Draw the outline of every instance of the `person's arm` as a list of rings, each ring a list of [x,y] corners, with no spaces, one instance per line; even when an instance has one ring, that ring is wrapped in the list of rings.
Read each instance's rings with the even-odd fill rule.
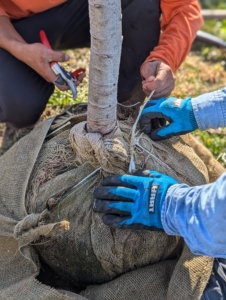
[[[204,94],[192,99],[191,102],[196,121],[200,130],[205,130],[211,128],[226,127],[226,87],[221,90],[216,91]]]
[[[226,172],[215,183],[194,187],[190,187],[184,184],[173,185],[169,188],[162,206],[161,219],[163,227],[166,233],[170,235],[178,235],[182,236],[189,247],[194,254],[216,257],[226,258]]]
[[[22,38],[14,28],[10,20],[7,16],[0,16],[0,47],[4,49],[10,53],[19,60],[20,60],[36,71],[39,75],[43,77],[46,81],[54,83],[56,79],[56,76],[52,70],[49,63],[53,61],[60,62],[64,62],[70,60],[68,55],[58,51],[54,51],[49,49],[41,43],[37,43],[29,44]],[[64,90],[68,89],[68,87],[58,87],[59,89]],[[83,78],[79,78],[80,81]]]
[[[159,43],[150,54],[146,61],[155,60],[160,60],[169,65],[173,72],[177,70],[186,57],[190,50],[192,42],[193,42],[196,36],[197,31],[199,30],[203,23],[200,6],[197,0],[160,0],[161,5],[162,15],[161,25],[162,33],[160,36]]]
[[[8,15],[5,10],[1,3],[0,4],[0,16],[4,16],[8,17]]]
[[[27,44],[24,40],[17,32],[14,28],[11,22],[7,16],[2,16],[1,14],[0,19],[0,47],[8,51],[9,52],[14,56],[21,60],[22,57],[21,52],[22,52],[23,55],[23,51],[20,50],[22,45],[22,49]]]
[[[162,33],[160,36],[159,43],[150,54],[141,67],[141,75],[144,79],[142,83],[143,89],[147,97],[154,89],[155,91],[153,98],[156,99],[163,97],[168,97],[174,88],[175,81],[175,77],[173,73],[177,70],[189,52],[193,41],[202,24],[202,19],[200,7],[197,0],[161,0],[162,19],[161,24]]]

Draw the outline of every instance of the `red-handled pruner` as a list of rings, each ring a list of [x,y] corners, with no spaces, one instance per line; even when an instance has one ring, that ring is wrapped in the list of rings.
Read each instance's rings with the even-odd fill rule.
[[[78,75],[86,71],[85,70],[84,68],[80,68],[76,70],[73,72],[69,72],[64,69],[65,68],[61,66],[56,62],[51,62],[50,64],[51,68],[56,75],[57,75],[57,80],[56,78],[55,84],[61,86],[68,85],[72,92],[74,100],[76,98],[77,94],[77,90],[75,84],[75,83],[78,79]],[[40,32],[40,38],[42,43],[50,49],[52,49],[51,45],[50,44],[44,31],[42,29]]]

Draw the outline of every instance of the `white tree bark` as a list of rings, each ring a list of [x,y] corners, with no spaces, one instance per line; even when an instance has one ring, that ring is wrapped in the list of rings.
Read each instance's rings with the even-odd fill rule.
[[[89,97],[87,123],[87,128],[88,132],[98,132],[102,134],[106,134],[112,131],[116,123],[117,97],[117,88],[121,51],[122,38],[121,17],[121,0],[89,0],[90,31],[91,35],[91,56],[89,82]]]

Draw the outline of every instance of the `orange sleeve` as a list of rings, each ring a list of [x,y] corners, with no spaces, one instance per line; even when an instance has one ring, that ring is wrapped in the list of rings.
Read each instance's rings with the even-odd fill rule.
[[[161,0],[161,8],[162,12],[161,27],[162,32],[160,36],[159,43],[153,50],[150,55],[145,61],[160,60],[169,65],[174,73],[177,70],[186,57],[190,50],[192,42],[194,41],[197,32],[201,27],[203,22],[200,5],[199,6],[198,0]]]
[[[8,18],[8,15],[5,11],[3,7],[2,8],[0,3],[0,16],[7,16]]]

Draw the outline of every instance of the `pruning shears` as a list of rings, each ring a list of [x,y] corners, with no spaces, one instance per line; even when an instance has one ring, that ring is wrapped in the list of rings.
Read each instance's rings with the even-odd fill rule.
[[[79,74],[80,74],[86,71],[84,68],[80,68],[76,70],[73,72],[69,72],[65,70],[65,68],[60,65],[56,62],[54,62],[54,61],[50,63],[50,66],[53,71],[57,76],[57,78],[55,82],[55,84],[61,86],[68,85],[72,92],[73,96],[74,100],[75,99],[77,95],[77,91],[75,83],[78,79]],[[50,49],[52,50],[52,48],[50,44],[44,31],[42,29],[40,32],[40,38],[42,43]]]

